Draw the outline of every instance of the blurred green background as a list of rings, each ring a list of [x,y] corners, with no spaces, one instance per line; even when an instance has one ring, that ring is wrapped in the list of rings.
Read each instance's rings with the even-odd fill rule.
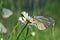
[[[13,13],[13,15],[6,19],[5,19],[1,17],[0,18],[0,22],[1,22],[5,25],[8,30],[8,33],[7,34],[3,34],[3,37],[7,40],[16,40],[16,38],[19,32],[20,32],[24,25],[22,26],[20,21],[18,21],[18,19],[22,11],[27,11],[31,17],[32,16],[34,15],[37,16],[35,15],[49,16],[53,18],[54,18],[55,22],[54,31],[52,26],[43,31],[36,29],[38,28],[32,27],[33,31],[37,32],[36,33],[36,36],[34,37],[31,36],[26,39],[27,40],[60,40],[60,0],[0,0],[0,5],[1,7],[10,9]],[[26,40],[24,39],[26,35],[27,27],[23,32],[19,38],[19,40]],[[15,28],[14,30],[15,26],[17,26],[16,30]],[[29,35],[31,33],[29,30]],[[12,31],[13,29],[13,33]]]

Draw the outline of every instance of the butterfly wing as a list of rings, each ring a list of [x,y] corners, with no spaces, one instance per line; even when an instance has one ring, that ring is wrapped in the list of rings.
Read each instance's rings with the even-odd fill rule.
[[[40,21],[47,27],[54,24],[55,23],[54,19],[50,17],[38,16],[34,16],[34,18]]]

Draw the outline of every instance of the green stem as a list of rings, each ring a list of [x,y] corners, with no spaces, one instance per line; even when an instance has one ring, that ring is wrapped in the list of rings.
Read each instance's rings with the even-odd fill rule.
[[[18,33],[16,40],[20,39],[19,38],[19,37],[26,27],[29,22],[27,22],[23,29],[22,29],[20,33]]]
[[[29,28],[27,28],[27,30],[25,40],[26,40],[27,37],[29,32]]]

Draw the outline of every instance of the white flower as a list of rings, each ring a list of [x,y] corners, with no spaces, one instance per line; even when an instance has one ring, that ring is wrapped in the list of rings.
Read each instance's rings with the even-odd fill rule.
[[[0,33],[7,33],[7,29],[5,27],[1,22],[0,24]]]
[[[24,11],[23,10],[22,15],[26,18],[28,18],[28,13]]]
[[[27,20],[23,17],[19,17],[19,19],[17,19],[23,23],[27,22],[25,21]]]
[[[2,8],[2,16],[3,18],[7,18],[11,16],[13,13],[11,10],[4,8]]]
[[[31,32],[31,34],[33,37],[37,34],[35,32]]]

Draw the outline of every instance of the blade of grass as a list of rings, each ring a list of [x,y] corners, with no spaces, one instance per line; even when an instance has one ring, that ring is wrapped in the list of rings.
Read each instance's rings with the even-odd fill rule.
[[[53,24],[52,33],[52,40],[55,40],[55,36],[54,29],[55,31],[54,26],[55,24]]]
[[[11,33],[8,34],[7,39],[8,40],[10,36],[14,31],[20,23],[21,22],[17,22],[17,23],[13,29]]]
[[[27,30],[25,40],[26,40],[27,37],[29,32],[29,28],[27,28]]]
[[[24,30],[29,22],[27,22],[23,29],[22,28],[21,32],[18,33],[16,40],[18,40],[21,34]]]

